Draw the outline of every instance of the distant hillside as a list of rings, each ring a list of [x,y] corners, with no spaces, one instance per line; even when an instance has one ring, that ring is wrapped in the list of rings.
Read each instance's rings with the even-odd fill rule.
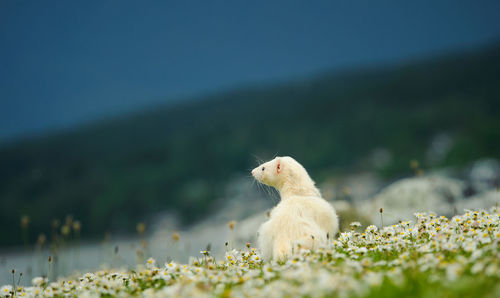
[[[385,148],[392,153],[393,161],[380,170],[385,175],[407,174],[409,159],[425,160],[424,155],[431,139],[439,132],[449,133],[454,139],[452,148],[438,165],[462,165],[481,156],[500,157],[500,46],[483,50],[384,69],[359,71],[337,75],[329,75],[272,87],[243,89],[211,96],[204,99],[174,106],[167,106],[49,137],[21,142],[0,149],[0,245],[23,243],[18,219],[24,213],[31,217],[30,237],[32,241],[41,232],[49,232],[51,219],[71,214],[83,222],[83,235],[100,237],[105,230],[133,231],[136,223],[151,212],[167,209],[176,209],[186,224],[205,217],[215,208],[223,186],[234,173],[244,173],[255,165],[253,154],[265,159],[277,154],[296,156],[319,180],[335,172],[372,167],[366,160],[375,148]]]

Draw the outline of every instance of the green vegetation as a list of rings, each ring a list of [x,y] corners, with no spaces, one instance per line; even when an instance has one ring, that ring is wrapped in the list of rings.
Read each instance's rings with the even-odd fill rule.
[[[444,158],[432,166],[463,165],[482,156],[500,157],[500,76],[500,47],[496,46],[484,50],[383,69],[362,70],[336,75],[328,75],[274,86],[249,88],[218,94],[172,106],[161,107],[131,116],[103,122],[52,136],[28,140],[0,148],[0,155],[0,245],[22,244],[20,217],[25,214],[30,216],[29,241],[33,242],[39,233],[50,231],[50,220],[70,214],[82,221],[82,236],[103,237],[103,226],[115,231],[133,231],[135,224],[147,214],[166,209],[176,210],[187,225],[206,216],[220,203],[223,188],[233,173],[244,172],[255,165],[253,154],[264,159],[276,154],[294,156],[319,180],[342,171],[372,167],[368,160],[375,148],[386,148],[393,155],[392,161],[377,171],[386,176],[404,175],[410,172],[408,160],[417,159],[425,164],[425,153],[432,138],[441,131],[450,134],[454,140],[452,148]]]

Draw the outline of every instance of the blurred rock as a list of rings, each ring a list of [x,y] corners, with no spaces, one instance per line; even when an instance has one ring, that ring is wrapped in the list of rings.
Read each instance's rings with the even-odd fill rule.
[[[320,185],[320,187],[323,197],[328,201],[334,202],[339,201],[346,201],[351,203],[355,203],[370,199],[380,190],[383,184],[380,178],[371,172],[364,172],[330,179]]]
[[[456,210],[458,214],[462,213],[466,209],[472,210],[481,209],[487,209],[491,207],[496,205],[500,205],[500,191],[496,190],[489,190],[491,191],[484,192],[469,198],[466,200],[461,200],[456,203]]]
[[[475,162],[472,166],[468,174],[468,178],[471,185],[475,192],[477,193],[492,189],[500,187],[500,161],[493,159],[482,159]]]
[[[355,205],[343,200],[336,201],[330,202],[336,210],[337,215],[339,219],[339,232],[348,231],[350,230],[350,224],[353,222],[360,222],[362,226],[366,226],[370,224],[370,219],[365,216],[359,212]]]
[[[392,184],[383,189],[374,199],[373,201],[359,206],[359,209],[362,214],[370,219],[372,223],[381,224],[380,208],[383,208],[383,217],[384,225],[398,222],[399,220],[410,219],[414,219],[414,212],[424,212],[431,211],[445,215],[452,215],[455,202],[461,200],[464,187],[464,183],[458,180],[454,179],[437,176],[431,176],[429,177],[419,177],[403,179]]]

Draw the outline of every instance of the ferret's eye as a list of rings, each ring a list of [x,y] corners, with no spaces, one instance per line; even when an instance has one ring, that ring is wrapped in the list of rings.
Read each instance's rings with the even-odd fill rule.
[[[265,169],[265,167],[262,167],[262,171],[266,170]]]

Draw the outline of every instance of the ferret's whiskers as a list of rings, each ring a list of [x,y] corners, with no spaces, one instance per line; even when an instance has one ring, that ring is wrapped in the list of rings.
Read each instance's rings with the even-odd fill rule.
[[[265,192],[268,197],[269,195],[269,191],[266,185],[265,185],[261,183],[262,188],[264,192]]]
[[[274,199],[276,199],[273,193],[273,191],[271,187],[265,185],[263,186],[265,190],[269,197],[271,197],[271,198],[275,204],[276,200]]]
[[[263,160],[258,157],[257,155],[253,154],[252,155],[256,161],[257,163],[257,165],[259,165],[263,163]]]
[[[279,152],[276,152],[273,158],[273,159],[277,157]]]
[[[280,197],[279,193],[276,189],[272,188],[271,189],[272,196],[275,201],[275,202],[279,202],[280,201]]]
[[[266,192],[265,188],[263,184],[257,181],[257,184],[259,189],[261,193],[266,193]]]
[[[272,188],[272,190],[273,196],[276,202],[279,203],[280,201],[280,195],[278,191],[276,189]]]
[[[262,187],[261,183],[259,183],[259,182],[255,180],[255,182],[257,186],[257,187],[259,190],[260,193],[262,189]]]
[[[280,201],[279,196],[273,188],[261,183],[256,179],[253,179],[252,184],[252,188],[255,183],[256,183],[259,190],[262,194],[262,192],[266,194],[270,197],[274,204]],[[263,162],[259,157],[254,154],[251,154],[260,166]],[[249,176],[254,176],[252,175],[251,174],[251,170],[253,169],[248,170],[248,172],[250,172]]]

